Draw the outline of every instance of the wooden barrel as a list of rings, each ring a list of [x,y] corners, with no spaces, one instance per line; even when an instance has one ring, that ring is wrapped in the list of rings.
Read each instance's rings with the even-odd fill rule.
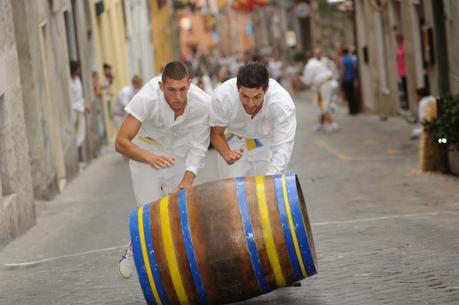
[[[135,263],[142,290],[148,304],[223,304],[244,300],[293,283],[317,272],[317,261],[306,207],[297,176],[287,175],[247,177],[228,179],[207,183],[164,197],[160,200],[146,205],[131,213],[130,220],[130,229]]]

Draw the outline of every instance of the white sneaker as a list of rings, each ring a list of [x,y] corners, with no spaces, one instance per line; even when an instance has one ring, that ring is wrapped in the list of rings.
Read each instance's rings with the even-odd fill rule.
[[[332,132],[333,131],[339,131],[340,129],[339,125],[337,124],[339,123],[333,122],[331,125]]]
[[[326,124],[324,127],[326,132],[334,132],[339,130],[339,125],[335,122],[334,122],[330,124]]]
[[[313,130],[317,132],[325,131],[324,130],[324,126],[321,124],[316,124],[315,126],[314,124]]]
[[[125,279],[129,279],[132,275],[135,267],[134,262],[132,250],[130,245],[125,251],[121,258],[119,262],[119,273],[121,277]]]

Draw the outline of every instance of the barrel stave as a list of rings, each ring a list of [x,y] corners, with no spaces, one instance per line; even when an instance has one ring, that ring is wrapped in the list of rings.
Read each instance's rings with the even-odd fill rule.
[[[181,304],[180,299],[187,299],[192,304],[198,304],[197,300],[197,295],[192,280],[192,276],[188,266],[180,223],[178,207],[177,195],[170,195],[167,209],[161,211],[161,205],[160,201],[151,204],[151,233],[153,237],[153,242],[154,252],[157,259],[160,276],[170,304]],[[175,259],[169,255],[169,262],[167,253],[165,250],[167,244],[164,237],[169,235],[172,241],[172,249],[175,255]],[[175,264],[178,272],[175,273],[177,279],[178,277],[184,289],[185,294],[179,289],[177,289],[177,281],[173,282],[173,269],[169,268],[171,264]],[[169,227],[164,222],[164,212],[167,212],[169,217]]]
[[[318,271],[318,263],[312,232],[310,224],[309,215],[307,209],[306,203],[298,177],[298,176],[295,175],[295,179],[297,192],[299,198],[300,206],[304,222],[305,222],[305,229],[307,236],[311,254],[313,259],[315,270],[317,273]]]
[[[257,289],[256,281],[253,275],[252,269],[244,243],[245,239],[239,213],[239,209],[236,199],[234,178],[221,181],[209,183],[204,186],[197,186],[190,194],[194,205],[190,209],[190,214],[198,213],[199,217],[193,218],[193,238],[200,247],[196,252],[206,288],[212,304],[221,304],[243,300],[253,295],[253,291]]]
[[[281,227],[274,189],[270,183],[272,184],[272,177],[266,176],[263,184],[267,210],[268,212],[266,224],[270,226],[271,230],[271,234],[265,238],[263,230],[262,218],[260,213],[259,200],[257,194],[256,177],[247,177],[245,184],[247,191],[251,217],[254,226],[255,240],[263,268],[263,271],[269,290],[272,290],[292,283],[295,279],[288,255],[285,249],[285,241],[281,229]],[[273,261],[270,260],[266,242],[267,238],[274,240],[274,245],[271,246],[274,257]],[[277,264],[278,272],[278,280],[277,282],[272,262]]]
[[[171,231],[173,239],[175,252],[177,259],[178,270],[180,278],[181,278],[184,290],[183,294],[188,299],[191,304],[199,304],[197,292],[194,283],[188,260],[186,253],[184,240],[182,232],[182,228],[180,220],[180,214],[178,200],[178,194],[171,194],[170,197],[169,211],[170,219]]]
[[[273,230],[273,235],[282,273],[285,280],[285,284],[289,285],[296,281],[297,281],[286,246],[286,241],[282,229],[276,195],[274,185],[274,176],[265,176],[265,186],[266,194],[268,205],[270,220]],[[279,286],[274,287],[278,288]]]

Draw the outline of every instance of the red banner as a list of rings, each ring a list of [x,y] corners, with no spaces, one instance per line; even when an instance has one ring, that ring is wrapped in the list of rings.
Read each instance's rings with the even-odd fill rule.
[[[269,0],[234,0],[232,4],[233,9],[242,11],[249,12],[253,11],[256,8],[265,6],[269,4]]]

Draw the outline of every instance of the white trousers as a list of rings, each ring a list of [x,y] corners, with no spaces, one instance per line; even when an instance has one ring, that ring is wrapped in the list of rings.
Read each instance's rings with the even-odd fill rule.
[[[86,119],[84,113],[79,112],[75,112],[75,122],[74,122],[76,137],[77,146],[80,147],[83,143],[85,139],[86,133]]]
[[[185,160],[180,158],[175,158],[175,162],[174,165],[168,168],[156,169],[148,164],[132,160],[129,163],[131,178],[137,206],[139,207],[159,199],[163,196],[171,192],[180,182],[183,177],[185,170]]]
[[[315,100],[316,98],[316,104],[318,107],[318,113],[323,114],[331,111],[331,109],[333,102],[339,94],[339,83],[335,80],[328,80],[320,86],[316,93]]]
[[[240,148],[244,149],[243,157],[231,165],[228,165],[224,159],[218,154],[217,160],[219,177],[220,179],[237,177],[242,176],[246,176],[265,175],[271,162],[272,153],[270,149],[270,143],[263,143],[263,146],[250,150],[247,147],[245,139],[238,139],[235,135],[231,140],[227,140],[231,150],[236,150]]]

